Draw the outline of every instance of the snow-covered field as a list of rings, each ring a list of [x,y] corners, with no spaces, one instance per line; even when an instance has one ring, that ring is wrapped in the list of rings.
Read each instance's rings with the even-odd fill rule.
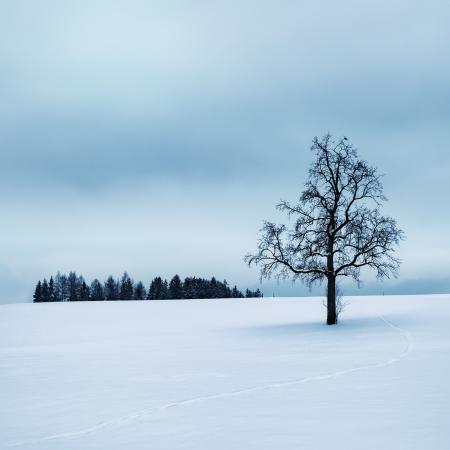
[[[444,296],[352,297],[338,327],[324,326],[325,312],[320,299],[277,299],[77,303],[5,305],[0,307],[0,448],[67,450],[248,449],[378,449],[450,449],[450,295]]]

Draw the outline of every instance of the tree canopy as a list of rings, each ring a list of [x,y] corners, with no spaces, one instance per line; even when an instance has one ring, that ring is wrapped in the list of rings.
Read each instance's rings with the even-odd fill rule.
[[[327,303],[328,307],[328,324],[337,323],[336,302],[336,278],[349,276],[359,283],[362,268],[374,269],[379,279],[396,276],[401,262],[395,255],[395,249],[403,235],[393,218],[381,215],[381,204],[386,201],[380,175],[377,170],[359,157],[356,148],[351,145],[346,137],[335,141],[329,133],[321,139],[315,137],[311,149],[314,155],[305,186],[297,201],[293,203],[283,200],[276,207],[293,220],[290,226],[265,221],[260,233],[257,252],[246,256],[247,264],[259,266],[262,278],[276,277],[298,279],[310,286],[317,282],[328,281]]]

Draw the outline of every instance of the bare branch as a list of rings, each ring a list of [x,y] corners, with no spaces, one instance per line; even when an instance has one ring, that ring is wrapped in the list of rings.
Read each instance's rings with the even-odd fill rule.
[[[401,261],[394,256],[395,250],[403,236],[394,219],[380,215],[379,209],[386,200],[381,181],[381,175],[365,161],[359,158],[356,149],[349,143],[347,137],[336,141],[327,133],[322,139],[315,137],[311,149],[316,155],[309,171],[309,177],[296,204],[281,200],[276,208],[295,219],[292,228],[267,222],[261,230],[257,253],[246,257],[247,263],[258,265],[261,270],[261,278],[275,276],[285,278],[300,279],[309,285],[327,278],[329,285],[334,286],[336,277],[349,276],[359,283],[362,268],[367,267],[376,271],[377,277],[386,278],[397,275]]]

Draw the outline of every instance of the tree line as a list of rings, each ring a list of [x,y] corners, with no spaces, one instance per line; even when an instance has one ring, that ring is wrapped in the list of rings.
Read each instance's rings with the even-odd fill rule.
[[[158,276],[152,280],[148,290],[141,281],[136,282],[125,272],[119,280],[110,275],[104,283],[95,278],[89,285],[83,277],[71,271],[68,275],[57,272],[55,277],[51,276],[49,280],[39,280],[35,288],[33,299],[34,303],[47,302],[88,301],[121,300],[154,300],[187,299],[236,298],[255,298],[264,296],[258,288],[254,291],[246,289],[245,294],[235,286],[231,288],[225,279],[222,283],[213,276],[210,280],[196,277],[186,277],[183,282],[177,274],[169,281]]]

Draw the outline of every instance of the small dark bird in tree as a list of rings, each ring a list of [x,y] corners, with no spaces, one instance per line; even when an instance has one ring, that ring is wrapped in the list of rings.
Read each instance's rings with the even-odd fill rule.
[[[338,277],[351,277],[359,283],[362,268],[374,269],[379,280],[397,275],[401,261],[394,256],[394,250],[403,236],[394,219],[381,215],[380,206],[386,199],[378,170],[358,157],[357,151],[345,137],[336,142],[329,133],[321,139],[314,138],[311,149],[315,155],[304,190],[295,204],[283,201],[276,207],[294,219],[293,227],[266,222],[261,230],[257,253],[246,255],[245,261],[250,265],[254,264],[260,267],[262,278],[269,278],[273,275],[282,278],[300,279],[309,286],[327,280],[327,325],[337,324],[339,310],[336,303],[336,284]]]

